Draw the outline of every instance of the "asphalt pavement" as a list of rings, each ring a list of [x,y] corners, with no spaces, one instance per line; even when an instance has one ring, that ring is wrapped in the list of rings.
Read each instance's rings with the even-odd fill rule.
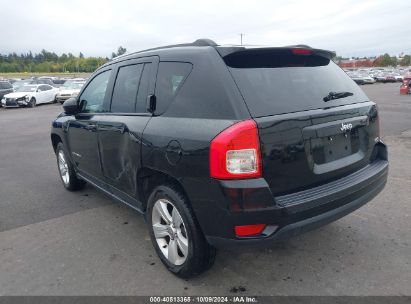
[[[389,145],[390,170],[388,183],[383,192],[364,207],[338,221],[317,230],[265,248],[251,248],[219,251],[213,269],[194,279],[182,280],[169,273],[162,265],[151,244],[145,222],[142,216],[129,208],[114,201],[90,186],[79,192],[71,193],[64,189],[59,178],[49,133],[51,121],[62,109],[59,104],[17,109],[0,109],[0,295],[380,295],[411,295],[411,95],[400,96],[398,83],[366,85],[362,87],[371,99],[377,102],[380,110],[383,140]]]

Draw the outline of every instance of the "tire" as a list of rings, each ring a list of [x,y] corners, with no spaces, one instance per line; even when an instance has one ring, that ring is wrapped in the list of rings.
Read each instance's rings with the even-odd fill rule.
[[[57,144],[56,152],[57,164],[59,172],[60,177],[64,187],[70,191],[74,191],[81,190],[85,185],[85,181],[78,178],[76,174],[72,164],[68,158],[66,152],[62,143],[61,142]]]
[[[52,101],[52,105],[53,104],[57,103],[57,98],[56,95]]]
[[[30,100],[29,104],[28,102],[28,107],[32,108],[36,106],[36,100],[33,96]]]
[[[159,257],[168,270],[174,274],[182,278],[189,278],[200,274],[210,268],[214,264],[216,252],[215,248],[208,244],[203,234],[200,229],[193,212],[186,198],[172,184],[155,188],[148,200],[146,216],[151,239],[154,247]],[[163,219],[168,216],[170,225]],[[156,234],[154,231],[156,226]]]

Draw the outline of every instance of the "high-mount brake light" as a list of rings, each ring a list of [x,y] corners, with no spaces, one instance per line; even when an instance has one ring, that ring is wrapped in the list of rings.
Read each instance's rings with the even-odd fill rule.
[[[216,136],[211,142],[210,149],[210,176],[217,179],[240,179],[261,177],[261,163],[260,146],[257,126],[254,120],[245,120],[237,123],[229,127]]]
[[[293,48],[292,51],[294,55],[310,55],[312,54],[312,50],[304,48]]]

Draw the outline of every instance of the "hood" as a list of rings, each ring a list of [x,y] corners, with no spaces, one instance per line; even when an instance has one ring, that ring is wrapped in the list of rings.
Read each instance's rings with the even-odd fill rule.
[[[62,89],[57,93],[62,94],[68,94],[79,93],[80,91],[80,89]]]
[[[27,95],[31,95],[33,93],[31,92],[12,92],[14,93],[10,93],[3,96],[6,98],[18,98],[23,97]]]

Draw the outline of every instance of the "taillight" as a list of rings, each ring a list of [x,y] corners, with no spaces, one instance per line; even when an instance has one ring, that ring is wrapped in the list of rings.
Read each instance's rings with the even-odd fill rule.
[[[247,225],[239,226],[235,226],[235,232],[236,236],[240,237],[251,236],[259,235],[263,232],[267,225],[263,224],[255,224],[251,225]]]
[[[247,120],[235,124],[226,129],[213,139],[210,146],[210,173],[211,177],[219,179],[234,179],[255,178],[261,176],[261,163],[260,146],[257,126],[254,120]]]
[[[312,54],[312,50],[303,48],[293,48],[292,51],[294,55],[310,55]]]

